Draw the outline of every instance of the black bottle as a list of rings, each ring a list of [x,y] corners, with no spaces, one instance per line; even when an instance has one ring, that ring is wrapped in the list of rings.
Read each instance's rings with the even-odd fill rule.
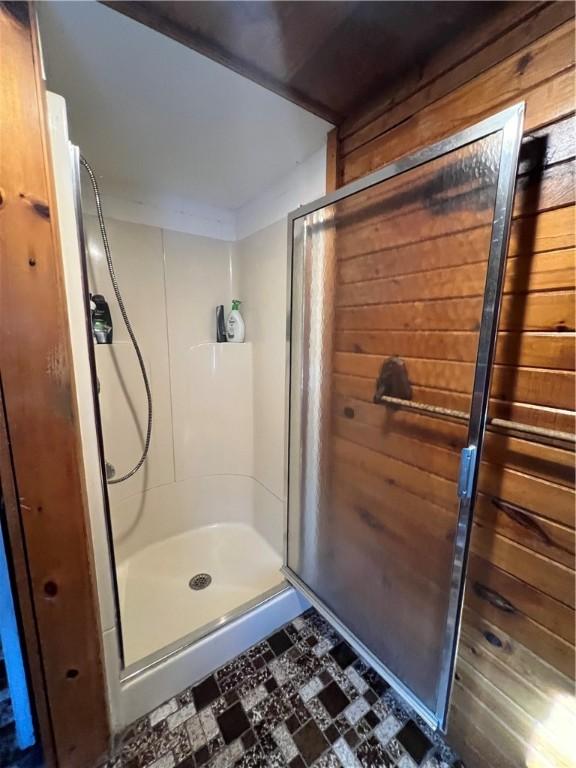
[[[92,328],[94,338],[98,344],[112,344],[113,336],[113,328],[111,316],[109,308],[104,296],[96,294],[90,297],[91,316]]]
[[[219,343],[223,342],[227,342],[226,327],[225,323],[224,306],[219,304],[216,308],[216,339]]]

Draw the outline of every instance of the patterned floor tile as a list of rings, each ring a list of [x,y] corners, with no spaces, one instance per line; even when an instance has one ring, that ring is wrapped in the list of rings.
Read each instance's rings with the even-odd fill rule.
[[[414,720],[409,720],[398,733],[396,737],[397,741],[402,745],[418,766],[422,762],[424,758],[431,750],[433,743],[420,729]]]
[[[412,768],[439,765],[448,768],[461,766],[451,748],[399,700],[390,688],[315,611],[310,610],[193,686],[187,689],[129,727],[118,739],[116,752],[106,768]]]

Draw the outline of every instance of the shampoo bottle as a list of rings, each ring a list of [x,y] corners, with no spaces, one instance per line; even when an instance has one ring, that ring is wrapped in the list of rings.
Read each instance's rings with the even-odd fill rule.
[[[245,336],[245,326],[244,321],[239,311],[241,300],[234,299],[232,302],[232,310],[228,316],[226,327],[226,331],[228,342],[235,342],[237,343],[244,342]]]

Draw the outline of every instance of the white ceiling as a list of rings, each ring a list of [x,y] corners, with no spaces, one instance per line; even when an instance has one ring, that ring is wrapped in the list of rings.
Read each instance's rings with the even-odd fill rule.
[[[48,88],[66,98],[71,138],[95,168],[101,181],[103,192],[136,201],[145,199],[165,208],[184,207],[188,204],[201,204],[234,210],[260,195],[323,145],[329,124],[258,85],[191,50],[95,2],[38,2],[40,25]]]

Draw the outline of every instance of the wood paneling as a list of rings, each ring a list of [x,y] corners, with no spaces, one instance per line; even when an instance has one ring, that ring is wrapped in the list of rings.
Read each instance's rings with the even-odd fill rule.
[[[573,695],[574,686],[571,672],[563,674],[551,660],[555,655],[554,642],[557,635],[548,632],[548,643],[544,643],[540,646],[530,640],[530,631],[525,628],[530,625],[520,612],[515,619],[509,619],[510,613],[493,609],[488,616],[484,615],[486,610],[481,603],[472,601],[472,605],[464,607],[463,637],[468,638],[467,643],[474,643],[474,651],[488,653],[521,676],[528,683],[539,689],[543,694],[552,699],[558,694]],[[543,637],[547,636],[544,628],[532,621],[533,628],[541,627]],[[473,567],[476,561],[474,555],[470,561]],[[468,593],[475,594],[471,587]],[[496,570],[487,566],[492,573]]]
[[[467,82],[540,37],[574,15],[568,4],[550,3],[514,3],[504,10],[502,16],[491,18],[472,35],[467,35],[433,57],[426,68],[417,72],[413,78],[407,78],[388,95],[381,96],[372,104],[360,110],[358,114],[349,116],[341,127],[342,143],[342,154],[346,154],[388,130],[448,93]]]
[[[422,271],[414,278],[411,273],[407,278],[392,274],[385,278],[356,281],[341,287],[338,293],[338,306],[363,306],[368,304],[413,302],[420,299],[433,300],[455,296],[450,281],[458,282],[458,297],[483,295],[485,280],[485,267],[483,263],[457,266],[450,269]],[[569,248],[557,251],[550,251],[534,255],[528,264],[521,258],[510,258],[508,261],[504,286],[504,294],[516,293],[521,278],[523,285],[523,292],[532,292],[566,288],[570,283],[574,262],[575,249]],[[381,258],[379,266],[384,274],[386,268],[386,260]]]
[[[564,117],[574,111],[574,106],[571,70],[574,64],[574,26],[569,22],[547,34],[459,88],[432,103],[389,130],[382,137],[378,137],[346,155],[343,162],[343,180],[348,182],[420,146],[436,141],[510,104],[523,99],[526,103],[525,127],[527,132]]]
[[[380,355],[386,357],[396,354],[404,358],[413,357],[425,357],[429,359],[458,360],[465,362],[474,362],[476,352],[476,333],[455,331],[448,338],[444,333],[428,332],[394,331],[344,331],[337,333],[336,349],[340,351]],[[503,364],[566,370],[574,370],[575,364],[574,347],[575,333],[539,333],[518,331],[520,332],[500,332],[496,354],[496,364]]]
[[[557,636],[560,641],[566,641],[565,646],[567,650],[574,644],[574,614],[570,607],[556,600],[541,590],[540,584],[532,585],[496,565],[491,555],[485,557],[474,550],[471,555],[468,577],[469,583],[469,599],[467,604],[486,617],[493,617],[494,623],[504,628],[508,627],[513,628],[516,635],[522,631],[518,628],[528,622],[543,629],[545,634]],[[555,667],[554,656],[548,660]]]
[[[47,697],[58,765],[67,768],[84,768],[95,765],[107,750],[109,733],[102,654],[80,446],[61,257],[46,134],[44,92],[34,19],[28,3],[2,3],[0,10],[0,114],[0,185],[3,191],[0,212],[1,257],[0,262],[0,360],[6,417],[22,517],[22,526]]]
[[[337,419],[333,432],[350,442],[351,462],[357,457],[369,462],[380,474],[410,490],[449,508],[454,508],[454,481],[457,475],[458,457],[455,451],[448,451],[436,445],[389,434],[384,435],[368,426],[354,423],[347,419]],[[502,471],[498,466],[484,462],[479,482],[480,492],[530,512],[539,512],[541,507],[546,501],[554,503],[553,509],[543,510],[554,521],[570,527],[574,526],[571,488],[518,472],[507,467]],[[376,452],[377,456],[368,455],[364,451],[365,447]]]
[[[563,431],[574,431],[576,424],[574,412],[513,402],[505,402],[492,398],[490,402],[490,414],[495,417],[515,421],[521,421],[541,427]],[[373,380],[359,377],[334,374],[334,388],[337,393],[369,402],[373,402],[375,384]],[[455,393],[448,394],[440,390],[421,388],[413,388],[413,396],[420,401],[424,399],[431,404],[465,411],[469,406],[469,396]]]
[[[511,396],[517,401],[527,403],[574,410],[575,386],[574,372],[495,365],[493,372],[492,395],[498,399],[506,399]],[[411,358],[405,361],[411,383],[418,387],[432,387],[447,392],[470,393],[474,371],[474,364]],[[337,352],[334,359],[334,368],[336,373],[367,377],[376,381],[382,362],[382,356],[353,353]]]
[[[416,76],[404,78],[352,115],[339,128],[338,170],[343,184],[471,124],[516,101],[526,100],[526,117],[490,403],[490,414],[567,431],[574,431],[574,249],[576,244],[574,209],[574,8],[562,3],[545,3],[506,14],[469,36],[467,48],[455,42],[451,67],[443,50]],[[363,207],[350,200],[337,223],[338,276],[334,370],[334,449],[341,471],[356,488],[377,488],[389,505],[412,505],[412,515],[420,507],[408,499],[427,499],[436,517],[453,509],[458,452],[466,437],[463,425],[405,412],[393,412],[372,402],[381,362],[396,354],[404,359],[415,399],[461,410],[468,407],[484,275],[483,257],[487,226],[478,219],[478,203],[487,193],[479,186],[454,190],[463,207],[456,227],[434,211],[434,194],[424,204],[397,197],[395,207],[387,205],[386,193],[374,189]],[[575,515],[573,452],[494,432],[487,435],[480,476],[449,737],[472,768],[518,768],[530,764],[569,766],[569,734],[552,721],[561,700],[574,696]],[[431,183],[432,175],[423,168],[415,184]],[[379,520],[376,493],[370,511]],[[445,202],[453,193],[442,189]]]
[[[540,724],[547,730],[553,726],[557,729],[553,737],[557,745],[563,744],[564,750],[558,757],[565,760],[565,755],[570,755],[571,739],[564,728],[558,728],[558,721],[553,718],[554,711],[566,705],[573,695],[573,681],[546,662],[545,657],[555,650],[555,635],[549,634],[550,643],[543,645],[541,650],[530,650],[524,643],[525,639],[531,640],[522,623],[511,626],[511,634],[473,610],[466,608],[461,642],[460,660],[451,721],[452,734],[461,741],[472,766],[503,765],[524,766],[530,748],[538,745],[519,736],[514,729],[515,718],[525,712],[536,720],[532,732],[535,736],[542,730]],[[535,764],[560,765],[559,759],[553,760],[549,744],[539,746],[541,753]],[[473,716],[475,711],[497,713],[488,728],[477,729],[478,723]],[[503,755],[501,763],[492,763],[488,760],[495,750]],[[570,711],[564,711],[565,722],[570,723]],[[491,688],[486,688],[487,682],[491,683]],[[524,756],[519,761],[517,753]]]
[[[475,691],[476,697],[501,724],[504,720],[508,729],[513,733],[518,745],[517,759],[526,759],[528,753],[540,753],[549,765],[561,768],[570,768],[573,764],[572,756],[566,752],[565,745],[557,737],[545,716],[542,721],[542,726],[538,728],[538,723],[526,713],[524,709],[516,705],[508,706],[497,687],[489,680],[483,676],[474,674],[474,669],[462,656],[460,660],[457,673],[457,683],[466,689]],[[540,737],[538,744],[533,744],[533,734],[538,729]],[[482,723],[482,715],[478,718]],[[528,750],[524,745],[529,745]]]
[[[464,424],[448,421],[440,421],[431,416],[403,411],[391,411],[373,403],[338,394],[334,400],[334,416],[354,420],[370,426],[381,433],[390,435],[396,433],[420,442],[430,444],[450,450],[455,450],[465,442],[466,428]],[[574,457],[571,451],[535,443],[530,441],[488,431],[485,441],[484,457],[488,462],[509,467],[571,487],[574,482]]]
[[[343,308],[336,311],[337,330],[415,330],[430,331],[477,330],[483,299],[479,298],[452,298],[431,303],[425,300],[414,302],[408,306],[395,303],[373,307]],[[501,309],[500,328],[506,331],[574,331],[575,303],[573,290],[560,290],[526,295],[521,302],[516,297],[504,296]]]

